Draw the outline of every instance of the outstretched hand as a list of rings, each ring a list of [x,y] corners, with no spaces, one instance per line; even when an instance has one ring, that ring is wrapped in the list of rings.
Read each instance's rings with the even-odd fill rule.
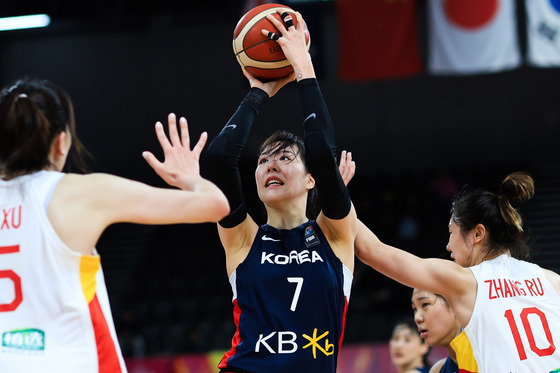
[[[207,133],[203,132],[198,141],[192,150],[190,148],[190,140],[187,121],[183,116],[179,121],[180,132],[178,132],[175,113],[168,114],[169,140],[166,135],[163,126],[161,122],[157,122],[155,126],[156,135],[164,153],[164,161],[160,162],[151,152],[147,151],[141,153],[147,162],[164,181],[170,185],[186,190],[191,188],[193,180],[201,177],[199,162],[201,152],[205,145],[208,137]]]
[[[352,153],[345,150],[341,151],[341,157],[339,165],[339,171],[341,175],[345,185],[347,186],[355,174],[356,166],[355,162],[352,159]]]

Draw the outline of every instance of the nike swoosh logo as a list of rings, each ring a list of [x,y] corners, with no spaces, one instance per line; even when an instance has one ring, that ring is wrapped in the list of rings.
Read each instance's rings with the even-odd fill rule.
[[[233,129],[235,129],[237,126],[234,124],[228,124],[230,125],[226,125],[223,129],[224,130],[229,127]]]
[[[304,121],[304,123],[308,121],[311,118],[316,119],[316,113],[311,113]]]
[[[274,239],[265,235],[263,235],[262,238],[263,241],[272,241],[279,242],[282,240],[278,239]]]

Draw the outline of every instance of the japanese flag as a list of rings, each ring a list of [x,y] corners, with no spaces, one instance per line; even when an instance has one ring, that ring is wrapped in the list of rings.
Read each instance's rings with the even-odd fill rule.
[[[527,13],[527,35],[528,45],[527,56],[528,62],[532,65],[542,67],[560,66],[560,1],[556,0],[526,0],[525,4]]]
[[[516,68],[520,65],[521,61],[518,42],[515,4],[514,0],[428,0],[428,24],[429,30],[428,49],[428,70],[434,74],[464,74],[487,73]]]

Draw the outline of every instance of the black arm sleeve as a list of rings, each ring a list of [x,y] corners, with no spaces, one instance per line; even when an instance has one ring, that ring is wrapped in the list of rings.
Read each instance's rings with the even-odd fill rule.
[[[306,157],[309,170],[315,180],[322,211],[329,219],[341,219],[347,216],[351,208],[351,202],[348,191],[339,172],[336,157],[336,147],[332,122],[316,79],[302,79],[298,84],[302,100],[302,106],[304,118],[304,139],[306,150]]]
[[[234,114],[216,138],[211,142],[205,155],[204,176],[216,184],[226,194],[232,212],[218,223],[222,226],[228,228],[234,227],[244,221],[247,213],[244,201],[238,164],[252,125],[260,109],[268,99],[268,95],[262,89],[252,88],[242,102]]]

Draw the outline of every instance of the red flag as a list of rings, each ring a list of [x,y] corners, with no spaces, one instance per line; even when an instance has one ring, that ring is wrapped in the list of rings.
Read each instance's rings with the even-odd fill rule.
[[[419,49],[417,33],[417,0],[337,0],[337,10],[339,33],[339,79],[347,81],[361,81],[385,79],[403,77],[418,74],[423,70]]]

